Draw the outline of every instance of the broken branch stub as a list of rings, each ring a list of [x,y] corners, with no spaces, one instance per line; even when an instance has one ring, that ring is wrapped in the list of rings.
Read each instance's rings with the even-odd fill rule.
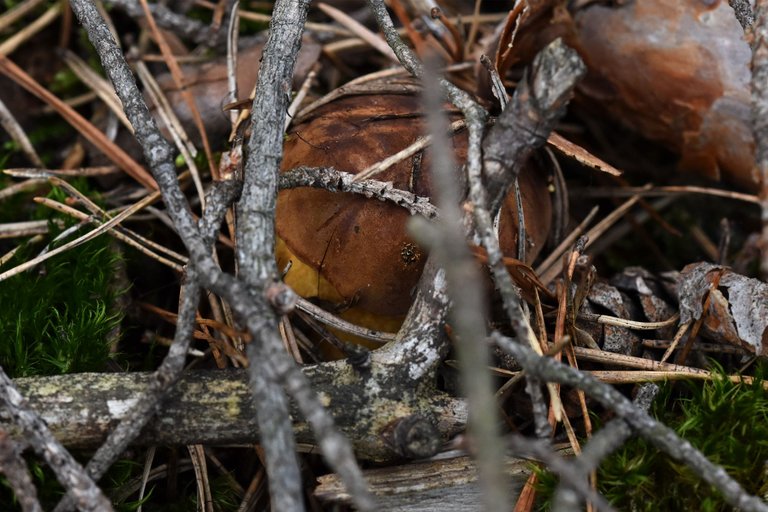
[[[566,105],[573,95],[574,86],[584,75],[587,69],[578,54],[558,38],[542,50],[535,58],[531,69],[527,70],[506,110],[499,117],[495,125],[488,132],[483,142],[483,169],[492,213],[496,212],[500,202],[522,170],[521,165],[534,150],[546,142],[555,120],[560,118]]]

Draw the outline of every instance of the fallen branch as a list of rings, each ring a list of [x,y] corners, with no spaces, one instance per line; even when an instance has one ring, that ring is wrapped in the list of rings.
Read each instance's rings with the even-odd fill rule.
[[[255,406],[250,396],[247,371],[243,370],[224,371],[194,371],[183,374],[174,388],[168,392],[162,406],[142,430],[132,445],[204,445],[247,444],[258,442],[259,434],[255,418]],[[411,416],[432,417],[434,438],[424,442],[441,444],[464,429],[466,422],[466,407],[464,401],[438,392],[424,393],[429,399],[416,408],[414,402],[387,400],[370,401],[364,386],[365,378],[359,375],[347,364],[342,361],[305,368],[304,372],[314,388],[329,403],[328,407],[338,426],[350,440],[361,458],[383,462],[390,462],[408,456],[406,448],[392,445],[386,436],[385,426]],[[27,401],[29,409],[39,413],[57,439],[69,448],[92,448],[101,444],[110,432],[128,413],[150,386],[154,377],[151,372],[132,373],[91,373],[17,379],[13,382]],[[292,403],[293,432],[299,442],[315,444],[316,439],[297,407]],[[0,429],[13,434],[17,431],[5,416],[0,416]],[[380,359],[373,362],[377,372],[387,372],[391,363],[383,363]],[[359,412],[350,404],[361,404]]]

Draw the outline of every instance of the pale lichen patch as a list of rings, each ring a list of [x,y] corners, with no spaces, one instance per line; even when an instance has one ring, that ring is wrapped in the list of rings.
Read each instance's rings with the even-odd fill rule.
[[[110,414],[113,418],[118,419],[125,417],[129,410],[135,406],[138,401],[138,398],[128,398],[130,399],[112,400],[107,400],[107,406]]]

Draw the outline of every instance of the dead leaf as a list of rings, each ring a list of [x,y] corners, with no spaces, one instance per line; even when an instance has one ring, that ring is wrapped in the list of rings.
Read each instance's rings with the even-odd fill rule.
[[[757,355],[764,355],[768,350],[768,283],[737,274],[726,267],[705,263],[695,263],[685,267],[681,273],[678,292],[680,302],[681,324],[693,320],[697,320],[705,316],[702,328],[704,334],[717,341],[725,342],[740,346]],[[703,305],[708,293],[710,294],[709,308],[705,312]]]

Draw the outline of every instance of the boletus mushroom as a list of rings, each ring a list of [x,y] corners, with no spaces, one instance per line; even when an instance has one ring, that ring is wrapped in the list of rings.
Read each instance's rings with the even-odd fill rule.
[[[567,11],[555,0],[532,3],[531,15],[524,17],[513,46],[498,40],[493,44],[499,49],[497,57],[502,75],[509,65],[529,62],[538,51],[555,38],[562,37],[568,45],[578,51],[588,68],[588,76],[578,85],[574,105],[593,121],[607,118],[650,140],[662,144],[679,156],[678,168],[714,180],[721,179],[751,192],[759,189],[759,180],[755,170],[755,147],[751,124],[750,68],[751,50],[732,8],[724,1],[678,0],[648,0],[629,2],[570,2]]]
[[[304,297],[323,302],[349,321],[374,329],[396,332],[408,309],[426,257],[422,249],[408,235],[405,227],[410,213],[400,206],[348,193],[335,193],[320,189],[304,187],[281,191],[278,197],[276,215],[278,269],[283,269],[292,262],[284,280]],[[345,95],[315,109],[291,129],[284,146],[282,169],[286,171],[300,166],[329,167],[355,174],[408,146],[425,133],[426,120],[413,85],[389,83],[383,92],[377,85],[372,91]],[[527,261],[532,261],[544,245],[550,228],[551,206],[546,176],[530,167],[521,174],[520,181],[527,227]],[[429,148],[378,174],[374,179],[392,182],[393,186],[428,198],[432,193]],[[517,240],[517,216],[514,194],[506,199],[500,216],[499,233],[505,254],[515,257]],[[464,162],[466,155],[466,133],[457,133],[451,138],[457,162]],[[452,120],[459,119],[458,112],[451,112]]]

